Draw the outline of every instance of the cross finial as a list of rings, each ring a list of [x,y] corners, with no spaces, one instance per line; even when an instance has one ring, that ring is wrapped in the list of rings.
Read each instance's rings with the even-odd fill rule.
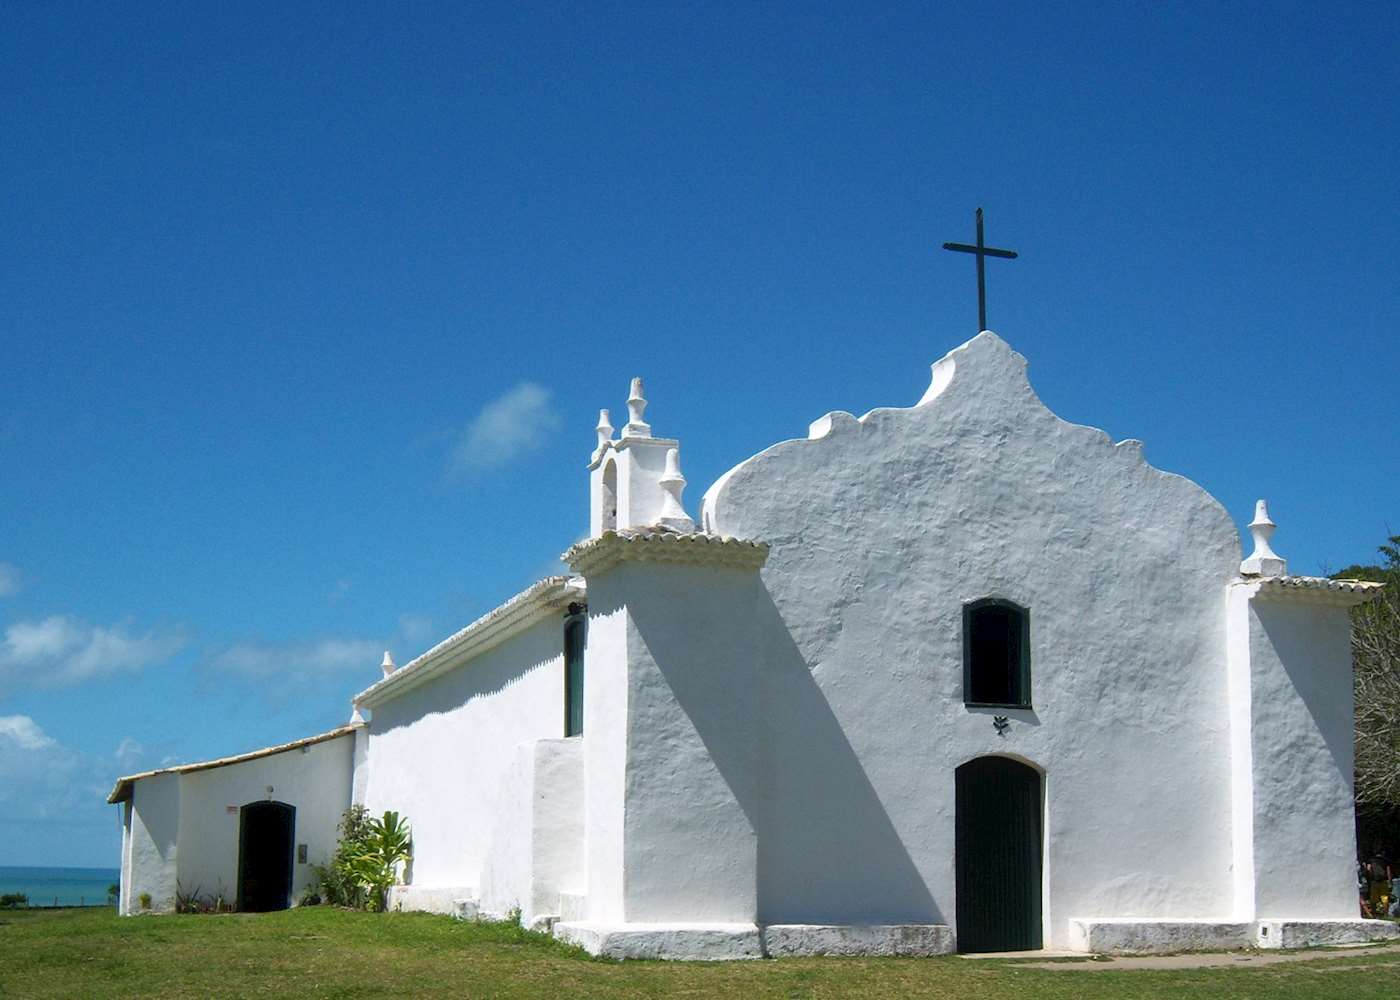
[[[948,242],[943,243],[943,249],[961,252],[976,254],[978,290],[979,323],[978,332],[987,329],[985,283],[985,258],[989,256],[1007,259],[1015,259],[1018,255],[1015,251],[986,247],[984,241],[983,209],[978,207],[975,214],[976,230],[976,245],[971,245]]]

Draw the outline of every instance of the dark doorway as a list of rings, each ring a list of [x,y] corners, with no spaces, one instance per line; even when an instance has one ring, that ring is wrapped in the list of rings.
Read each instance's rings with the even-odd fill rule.
[[[1041,899],[1042,877],[1041,777],[1034,768],[1008,758],[991,756],[974,759],[956,769],[956,834],[955,838],[957,946],[960,953],[1036,950],[1042,947]]]
[[[291,893],[295,816],[295,807],[280,802],[262,801],[243,806],[240,811],[240,837],[238,879],[238,910],[260,912],[285,909],[289,906]]]

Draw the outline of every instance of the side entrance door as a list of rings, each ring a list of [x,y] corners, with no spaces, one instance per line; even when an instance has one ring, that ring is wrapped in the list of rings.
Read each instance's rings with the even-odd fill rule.
[[[284,803],[271,801],[260,801],[243,806],[240,811],[240,839],[238,871],[238,910],[260,912],[285,909],[289,906],[292,883],[295,819],[295,807]]]
[[[956,793],[956,930],[958,951],[966,953],[1035,950],[1042,948],[1042,833],[1041,776],[1034,768],[1009,758],[989,756],[967,762],[955,771]]]

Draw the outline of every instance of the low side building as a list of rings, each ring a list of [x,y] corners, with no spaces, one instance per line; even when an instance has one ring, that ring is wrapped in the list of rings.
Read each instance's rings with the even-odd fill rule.
[[[172,912],[181,896],[224,902],[241,910],[286,909],[314,879],[312,865],[327,864],[336,847],[338,823],[351,800],[357,740],[363,757],[363,726],[356,723],[316,736],[232,757],[150,771],[120,778],[107,801],[122,804],[123,824],[119,913]]]

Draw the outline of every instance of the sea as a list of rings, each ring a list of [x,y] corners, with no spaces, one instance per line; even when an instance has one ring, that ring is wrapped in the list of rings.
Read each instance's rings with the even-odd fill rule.
[[[26,895],[30,906],[80,906],[108,905],[108,888],[119,881],[120,871],[114,868],[40,867],[0,866],[0,895],[19,893]]]

